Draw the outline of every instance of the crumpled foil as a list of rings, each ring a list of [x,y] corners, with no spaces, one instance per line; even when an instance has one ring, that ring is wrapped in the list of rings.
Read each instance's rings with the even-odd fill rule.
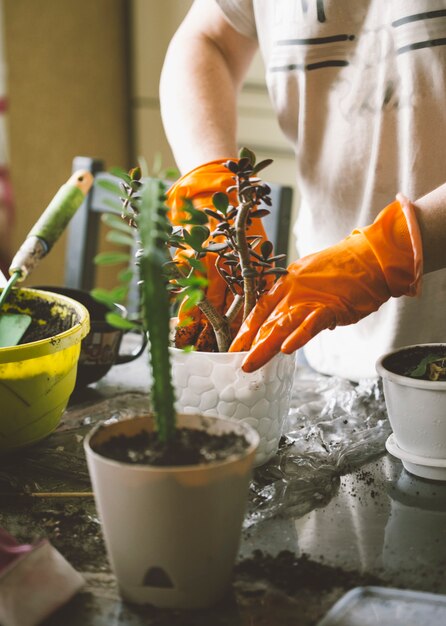
[[[298,367],[292,392],[291,406],[278,453],[265,465],[255,470],[251,487],[248,511],[245,521],[245,528],[278,514],[284,515],[301,516],[318,506],[326,504],[338,490],[341,476],[385,451],[385,442],[391,431],[387,415],[380,379],[364,379],[357,384],[341,378],[323,376],[305,367]]]

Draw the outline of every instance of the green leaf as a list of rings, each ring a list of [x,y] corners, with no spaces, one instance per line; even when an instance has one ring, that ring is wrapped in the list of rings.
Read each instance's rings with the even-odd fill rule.
[[[269,257],[273,250],[273,246],[271,242],[269,241],[264,241],[261,245],[260,251],[264,259],[270,258]]]
[[[95,264],[100,265],[114,265],[126,262],[128,262],[131,258],[129,254],[118,252],[103,252],[95,256],[94,259]]]
[[[109,292],[115,304],[116,303],[121,304],[126,302],[128,293],[128,287],[125,285],[121,285],[123,286],[118,286],[114,288]]]
[[[134,274],[133,270],[131,269],[123,269],[125,270],[121,270],[118,274],[118,280],[122,283],[128,284],[132,281]]]
[[[116,214],[121,214],[122,210],[122,203],[117,198],[116,200],[110,197],[107,197],[103,199],[103,204],[108,207]],[[101,215],[107,215],[105,213]]]
[[[196,350],[195,346],[191,345],[187,346],[184,346],[182,349],[183,352],[188,353],[196,351]]]
[[[204,273],[206,272],[206,270],[205,266],[202,262],[195,258],[186,257],[187,262],[191,267],[197,271]]]
[[[106,320],[110,325],[119,329],[125,330],[129,330],[133,329],[138,328],[138,325],[131,321],[127,319],[120,316],[119,314],[110,312],[106,316]]]
[[[113,297],[110,292],[104,289],[100,288],[95,288],[90,292],[92,297],[97,301],[105,305],[110,308],[114,308],[115,301]]]
[[[246,147],[242,147],[239,152],[239,158],[242,159],[248,159],[252,166],[255,166],[256,161],[256,157],[253,151]]]
[[[416,367],[408,371],[407,375],[413,377],[420,377],[425,376],[428,365],[434,362],[443,359],[437,354],[429,354],[421,360]]]
[[[202,252],[202,245],[208,238],[210,233],[209,229],[203,226],[193,226],[189,233],[185,230],[183,234],[185,241],[190,247],[198,252]]]
[[[215,192],[212,197],[213,206],[225,216],[229,205],[229,198],[226,193],[222,192]]]
[[[111,229],[119,230],[123,232],[128,234],[133,235],[135,229],[127,224],[122,218],[116,215],[104,213],[101,218],[101,221]]]
[[[273,163],[273,159],[265,159],[254,166],[253,170],[254,174],[256,174],[260,171],[264,169]]]
[[[97,178],[95,184],[98,186],[118,196],[121,192],[120,184],[116,181],[104,178],[103,179],[99,178]]]
[[[182,309],[186,312],[190,310],[196,306],[203,299],[204,295],[202,291],[197,289],[187,289],[185,292],[186,297],[182,305]]]
[[[180,223],[184,225],[203,225],[207,224],[209,220],[207,216],[203,211],[196,209],[190,199],[184,198],[183,203],[182,210],[187,213],[189,217],[185,219],[180,220]]]
[[[111,167],[109,170],[110,173],[118,178],[123,179],[126,183],[130,184],[131,180],[131,178],[129,175],[126,171],[119,167]]]
[[[107,241],[113,243],[126,246],[132,249],[135,243],[134,238],[124,233],[112,230],[107,233],[106,238]]]

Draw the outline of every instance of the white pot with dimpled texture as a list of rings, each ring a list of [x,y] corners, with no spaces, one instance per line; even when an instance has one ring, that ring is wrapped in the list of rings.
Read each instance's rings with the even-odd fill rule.
[[[248,374],[242,371],[241,364],[247,352],[232,353],[188,352],[171,347],[173,382],[177,397],[176,407],[179,412],[189,414],[213,415],[237,420],[248,423],[257,431],[260,437],[260,442],[255,461],[255,466],[262,465],[272,458],[277,451],[285,420],[289,411],[292,386],[295,368],[295,355],[278,354],[259,370]]]

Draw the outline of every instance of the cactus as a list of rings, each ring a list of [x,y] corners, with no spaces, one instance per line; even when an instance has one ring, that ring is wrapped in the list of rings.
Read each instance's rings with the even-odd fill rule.
[[[153,377],[152,402],[156,426],[160,441],[165,442],[171,438],[175,431],[174,393],[172,384],[169,351],[169,334],[170,304],[163,267],[168,259],[166,243],[169,236],[170,228],[166,213],[167,209],[164,203],[164,187],[161,181],[154,179],[147,179],[142,186],[140,209],[136,218],[141,244],[139,263],[141,276],[143,280],[141,287],[142,303],[142,317],[143,325],[149,336],[150,346],[150,363]]]

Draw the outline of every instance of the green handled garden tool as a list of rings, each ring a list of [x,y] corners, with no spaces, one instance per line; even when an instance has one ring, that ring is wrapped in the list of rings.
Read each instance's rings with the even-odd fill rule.
[[[0,296],[0,348],[17,345],[28,328],[32,320],[31,315],[20,313],[4,313],[3,306],[14,285],[18,282],[22,282],[32,271],[37,264],[51,249],[62,233],[72,217],[83,201],[93,182],[93,175],[86,170],[79,170],[72,175],[66,183],[62,185],[48,206],[28,234],[24,242],[14,257],[9,268],[10,277]]]

